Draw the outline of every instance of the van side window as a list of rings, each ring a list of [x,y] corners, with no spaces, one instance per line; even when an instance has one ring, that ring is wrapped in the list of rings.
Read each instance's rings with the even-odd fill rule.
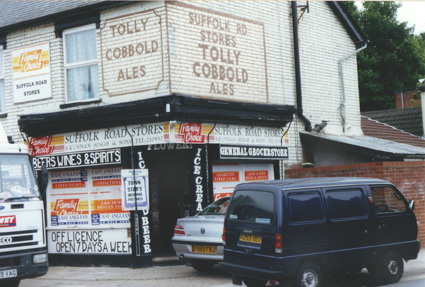
[[[353,188],[351,189],[327,190],[326,194],[329,211],[329,215],[330,219],[352,219],[365,218],[367,214],[366,205],[364,194],[363,190],[359,188]]]
[[[253,222],[263,224],[269,224],[273,222],[275,217],[274,205],[274,197],[273,193],[249,190],[239,190],[235,192],[235,193],[228,211],[228,218],[232,220],[245,221]]]
[[[371,187],[371,189],[374,201],[376,212],[378,214],[397,212],[405,212],[407,209],[406,203],[403,199],[403,196],[396,190],[390,186],[381,186],[377,187]]]
[[[289,221],[293,223],[297,223],[315,221],[322,221],[324,218],[323,205],[321,195],[319,191],[313,191],[309,192],[305,192],[289,193],[287,196],[288,207]]]

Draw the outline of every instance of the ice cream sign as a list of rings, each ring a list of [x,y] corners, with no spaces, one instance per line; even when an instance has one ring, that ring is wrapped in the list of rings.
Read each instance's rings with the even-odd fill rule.
[[[25,102],[42,99],[51,97],[50,61],[50,54],[49,43],[47,42],[22,48],[13,49],[12,52],[13,80],[13,84],[14,102],[17,103]]]

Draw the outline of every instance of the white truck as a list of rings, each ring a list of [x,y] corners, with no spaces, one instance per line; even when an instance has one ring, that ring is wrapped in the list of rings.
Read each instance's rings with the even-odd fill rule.
[[[44,207],[34,170],[30,160],[30,156],[26,145],[9,143],[4,129],[0,124],[0,287],[7,287],[18,286],[21,279],[38,277],[46,274],[48,269],[48,257],[46,245]],[[47,185],[47,171],[44,169],[41,178],[44,191]]]

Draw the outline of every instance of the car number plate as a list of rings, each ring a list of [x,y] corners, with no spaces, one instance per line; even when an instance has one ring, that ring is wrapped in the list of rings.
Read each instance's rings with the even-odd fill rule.
[[[240,234],[240,241],[248,242],[253,243],[261,244],[262,242],[262,237],[257,235],[244,234]]]
[[[192,246],[192,252],[201,253],[216,253],[216,247],[214,246]]]
[[[17,269],[10,269],[12,270],[8,270],[0,271],[0,278],[6,278],[17,277]]]

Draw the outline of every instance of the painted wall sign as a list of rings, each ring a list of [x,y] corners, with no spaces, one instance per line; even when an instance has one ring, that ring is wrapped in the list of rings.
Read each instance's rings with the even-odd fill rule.
[[[240,146],[226,145],[220,144],[219,150],[221,159],[268,159],[279,160],[288,159],[288,147],[280,147],[258,146]]]
[[[137,210],[149,210],[149,175],[147,169],[137,169],[133,171],[132,169],[121,169],[122,187],[122,210],[135,210],[136,204],[137,200]]]
[[[214,200],[227,196],[231,196],[236,185],[240,183],[251,181],[266,180],[274,180],[274,170],[272,164],[214,164],[212,168],[213,170],[213,188]]]
[[[52,97],[51,90],[50,63],[50,55],[49,42],[47,42],[22,48],[12,49],[13,85],[14,103],[19,103],[33,101]]]
[[[106,254],[104,253],[120,255],[121,254],[125,255],[127,254],[131,254],[131,239],[125,235],[127,235],[126,229],[95,229],[93,230],[83,230],[61,231],[54,231],[50,230],[47,232],[48,240],[48,253],[75,254]]]
[[[40,170],[43,165],[45,165],[47,169],[68,168],[77,167],[116,164],[121,164],[121,149],[114,149],[112,150],[108,150],[76,153],[56,155],[46,156],[39,156],[33,158],[33,165],[36,170]]]
[[[102,61],[103,89],[107,91],[111,96],[139,92],[156,89],[164,77],[163,72],[162,40],[161,17],[156,14],[154,10],[150,10],[136,13],[105,20],[105,25],[101,30],[101,47]]]
[[[167,14],[170,68],[170,86],[173,93],[181,93],[203,97],[228,99],[252,102],[268,103],[267,78],[265,55],[265,47],[264,24],[262,23],[226,14],[199,8],[181,3],[166,3],[166,10]]]

